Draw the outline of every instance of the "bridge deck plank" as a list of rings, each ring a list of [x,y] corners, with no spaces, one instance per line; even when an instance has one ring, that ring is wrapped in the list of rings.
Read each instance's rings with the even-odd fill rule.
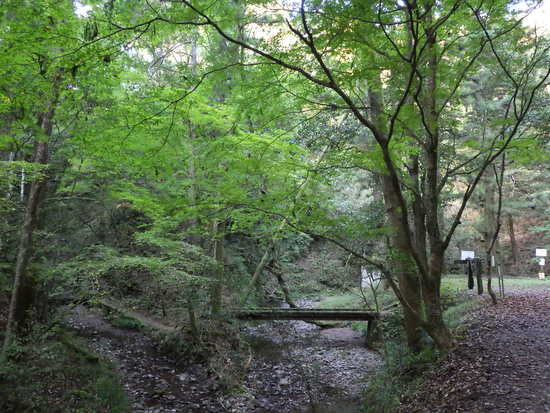
[[[242,309],[234,311],[234,315],[237,319],[246,320],[323,320],[332,321],[355,320],[375,320],[379,318],[379,313],[372,311],[367,311],[355,309],[278,309]]]

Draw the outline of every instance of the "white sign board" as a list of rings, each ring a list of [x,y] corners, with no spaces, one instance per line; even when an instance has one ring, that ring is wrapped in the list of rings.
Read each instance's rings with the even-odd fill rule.
[[[540,257],[546,257],[547,255],[547,249],[536,249],[535,252],[535,256]]]
[[[493,255],[491,255],[491,266],[494,267],[496,266],[495,261],[495,256]]]
[[[544,266],[545,264],[545,258],[539,258],[539,264],[540,266]]]
[[[473,251],[467,251],[461,250],[461,260],[463,261],[468,259],[472,259],[475,258],[475,252]]]
[[[366,288],[372,285],[372,286],[376,288],[379,284],[382,278],[382,274],[378,271],[368,271],[365,267],[361,267],[361,288]]]

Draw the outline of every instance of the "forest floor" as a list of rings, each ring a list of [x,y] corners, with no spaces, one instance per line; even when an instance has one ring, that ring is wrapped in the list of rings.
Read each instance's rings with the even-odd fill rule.
[[[468,321],[455,349],[423,378],[421,390],[403,400],[400,412],[406,413],[419,412],[444,413],[492,413],[503,412],[550,413],[550,281],[548,285],[540,286],[536,288],[508,290],[506,297],[495,306],[488,305],[475,312]]]
[[[215,376],[204,364],[193,364],[181,367],[170,357],[159,353],[151,339],[141,332],[118,328],[107,321],[99,310],[78,306],[68,321],[78,334],[86,338],[92,350],[107,358],[115,364],[132,405],[132,413],[190,412],[279,413],[287,412],[298,413],[361,412],[361,393],[365,385],[365,377],[372,376],[382,362],[378,354],[366,348],[364,339],[359,333],[347,328],[335,328],[322,330],[316,326],[299,321],[269,322],[244,327],[242,333],[248,338],[252,352],[251,361],[239,387],[232,392],[224,391]]]

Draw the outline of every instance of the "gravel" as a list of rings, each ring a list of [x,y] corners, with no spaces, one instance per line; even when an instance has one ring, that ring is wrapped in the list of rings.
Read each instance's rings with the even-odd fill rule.
[[[109,324],[98,311],[78,306],[69,320],[70,325],[82,336],[86,337],[92,349],[115,364],[135,413],[162,413],[173,412],[206,413],[211,412],[254,413],[359,412],[361,393],[366,384],[366,380],[383,362],[377,353],[367,349],[363,338],[351,329],[343,328],[322,330],[317,326],[300,321],[273,321],[242,328],[242,334],[250,344],[252,352],[251,362],[240,386],[233,392],[224,392],[219,382],[208,370],[206,365],[194,364],[181,368],[168,356],[159,354],[150,338],[139,332],[120,329]]]

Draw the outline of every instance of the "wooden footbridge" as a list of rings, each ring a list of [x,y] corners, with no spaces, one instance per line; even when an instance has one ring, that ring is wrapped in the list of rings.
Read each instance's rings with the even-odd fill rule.
[[[357,309],[320,309],[298,308],[261,308],[259,309],[239,309],[234,312],[235,317],[242,320],[304,320],[302,321],[313,320],[342,321],[343,320],[362,320],[369,321],[379,319],[379,313],[374,311],[368,311]]]
[[[367,321],[367,340],[370,341],[374,336],[377,326],[377,322],[380,317],[380,313],[375,311],[368,311],[357,309],[319,309],[297,308],[261,308],[257,309],[240,309],[233,311],[234,318],[244,320],[291,320],[314,321]]]
[[[291,320],[314,321],[367,321],[367,342],[370,343],[377,333],[377,323],[380,318],[380,312],[357,309],[320,309],[298,308],[256,308],[252,309],[237,309],[230,311],[230,315],[236,319],[245,320]],[[110,300],[103,298],[98,301],[100,305],[134,319],[149,327],[166,332],[174,332],[178,330],[176,327],[164,325],[160,322],[144,316],[138,312],[127,309]],[[77,301],[77,297],[70,297],[68,298],[63,298],[63,303],[67,302],[72,303]]]

